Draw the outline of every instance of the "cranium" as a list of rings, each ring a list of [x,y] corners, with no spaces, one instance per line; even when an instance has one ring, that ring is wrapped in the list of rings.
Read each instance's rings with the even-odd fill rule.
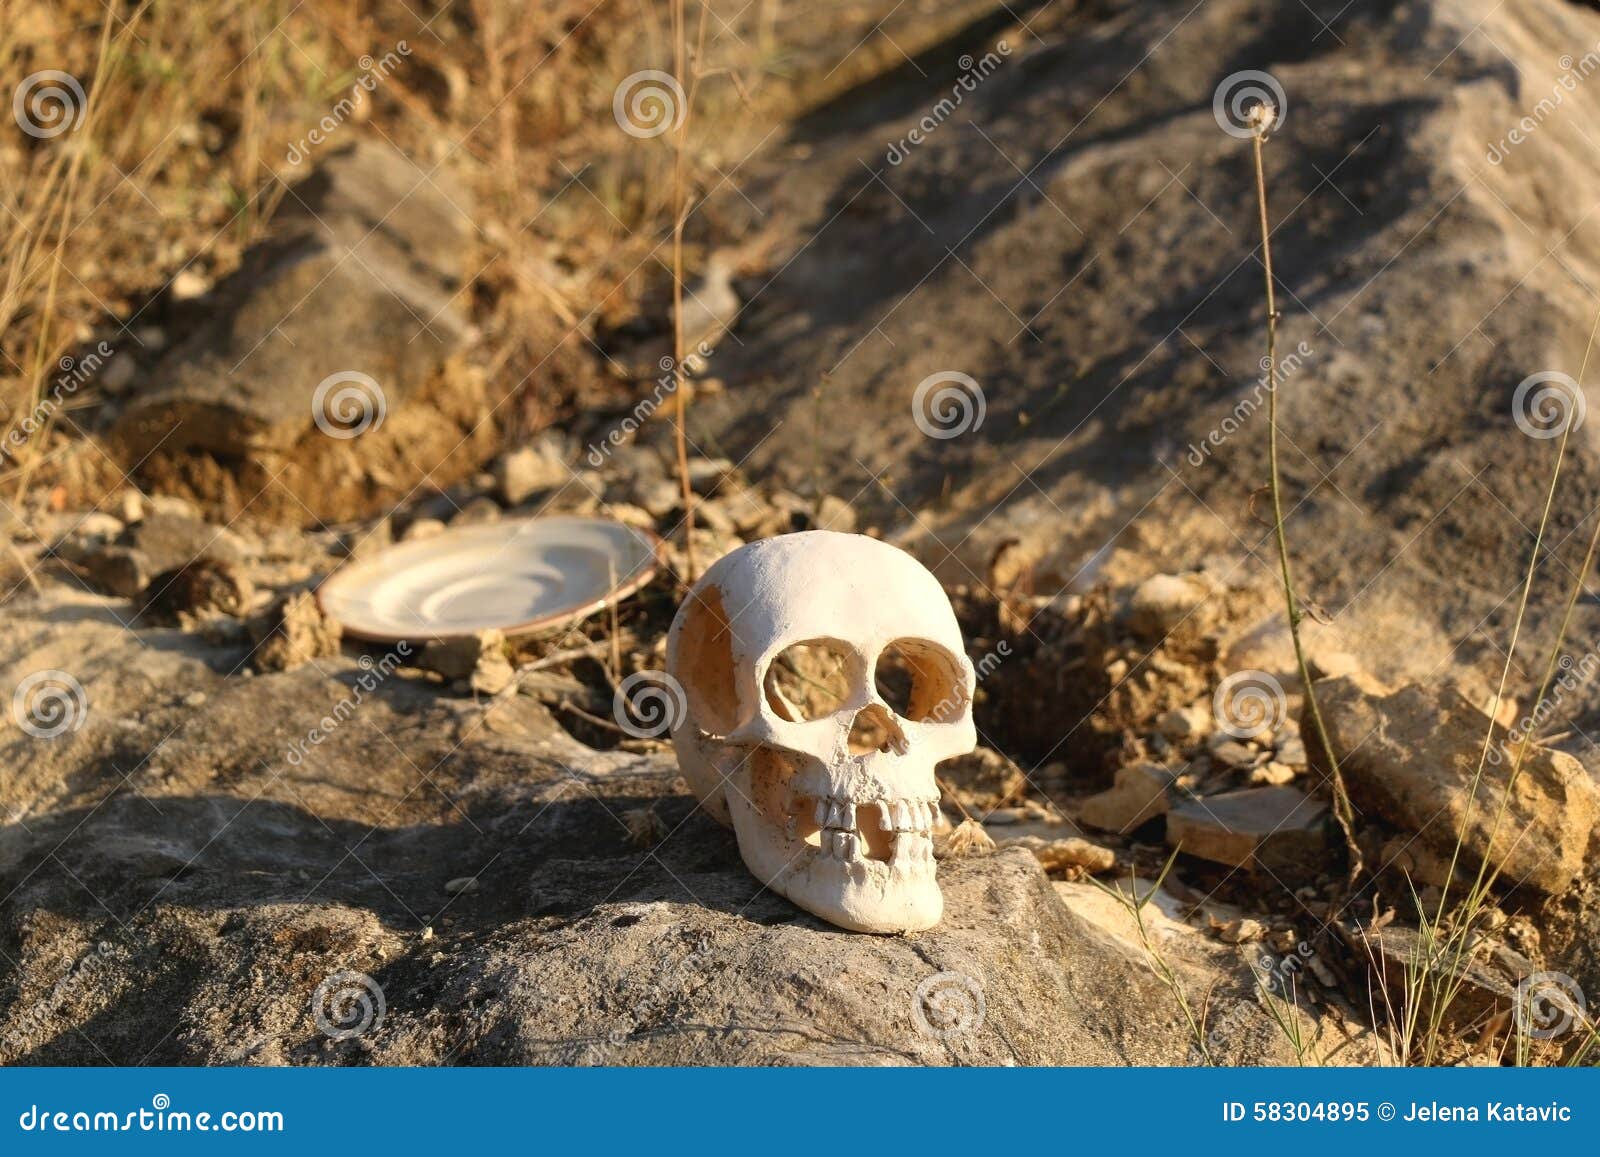
[[[678,611],[668,639],[667,671],[684,689],[686,707],[672,734],[679,763],[691,787],[713,815],[731,825],[749,871],[795,904],[839,926],[859,931],[900,932],[930,928],[942,915],[931,838],[940,798],[933,767],[976,746],[971,705],[975,679],[952,607],[935,577],[904,551],[866,536],[816,530],[756,541],[720,559],[701,578]]]

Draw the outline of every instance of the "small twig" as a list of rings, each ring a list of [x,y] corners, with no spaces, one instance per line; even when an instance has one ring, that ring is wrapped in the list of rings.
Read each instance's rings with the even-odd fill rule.
[[[964,820],[973,820],[974,818],[947,783],[940,777],[936,776],[936,783],[943,795],[949,798],[961,814]]]
[[[615,733],[633,738],[638,738],[612,721],[588,712],[565,699],[561,699],[552,704],[554,708],[574,715],[593,725]]]
[[[685,337],[683,323],[683,233],[685,218],[684,167],[687,153],[692,81],[685,85],[687,46],[683,0],[672,0],[672,17],[674,48],[674,72],[685,101],[677,129],[672,181],[673,220],[672,249],[673,271],[673,314],[675,405],[675,445],[682,504],[684,508],[685,580],[692,584],[697,573],[694,539],[695,522],[694,499],[689,475],[686,426]]]
[[[576,648],[555,652],[520,665],[515,672],[519,675],[542,671],[566,665],[583,658],[597,658],[605,654],[606,644],[602,641],[595,641]]]
[[[617,602],[613,600],[609,608],[610,616],[610,646],[612,669],[611,678],[615,681],[622,677],[618,609]],[[615,561],[608,559],[608,580],[610,589],[614,591],[617,585]]]

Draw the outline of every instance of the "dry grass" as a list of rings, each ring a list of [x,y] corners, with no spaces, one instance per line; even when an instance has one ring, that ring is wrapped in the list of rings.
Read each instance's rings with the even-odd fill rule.
[[[1452,1012],[1461,997],[1471,967],[1488,943],[1486,923],[1502,869],[1485,856],[1464,894],[1452,901],[1450,881],[1455,880],[1497,729],[1495,719],[1506,696],[1574,423],[1568,422],[1558,442],[1493,704],[1443,887],[1431,913],[1414,891],[1411,898],[1419,917],[1418,937],[1405,963],[1399,992],[1382,990],[1394,1054],[1408,1062],[1434,1066],[1460,1053],[1465,1044],[1451,1032]],[[1253,115],[1252,153],[1260,222],[1267,316],[1267,363],[1269,378],[1269,484],[1287,619],[1306,702],[1306,710],[1329,766],[1334,811],[1351,857],[1347,886],[1353,889],[1364,867],[1353,829],[1353,810],[1320,709],[1300,633],[1303,609],[1294,584],[1284,519],[1278,447],[1276,334],[1278,321],[1271,255],[1263,149],[1277,112],[1264,104]],[[1571,588],[1533,702],[1543,702],[1553,684],[1578,598],[1600,543],[1600,524],[1598,520]],[[1511,760],[1511,771],[1499,800],[1481,803],[1496,810],[1485,846],[1495,848],[1517,780],[1534,737],[1524,731]],[[1524,1066],[1534,1059],[1534,1050],[1526,1010],[1512,1009],[1511,1060]],[[1579,1024],[1588,1030],[1568,1052],[1569,1063],[1581,1063],[1600,1033],[1600,1026]],[[1268,1000],[1269,1010],[1303,1059],[1303,1042]],[[1597,313],[1576,380],[1583,382],[1600,322]],[[1371,960],[1373,975],[1383,987],[1388,972],[1379,961]]]
[[[63,358],[78,358],[102,340],[148,369],[177,279],[209,283],[231,271],[308,164],[290,164],[289,151],[360,79],[364,55],[380,58],[404,40],[410,51],[324,148],[348,133],[391,142],[418,163],[450,170],[475,193],[480,237],[466,294],[486,371],[512,395],[495,417],[507,438],[519,438],[559,417],[585,391],[620,389],[607,375],[593,373],[596,328],[634,313],[669,280],[675,231],[687,277],[739,225],[720,211],[732,188],[706,202],[731,154],[758,141],[760,123],[742,101],[766,65],[752,58],[757,10],[748,13],[749,36],[721,38],[695,55],[697,134],[706,150],[682,150],[682,230],[675,230],[670,193],[675,151],[668,140],[640,140],[619,130],[610,103],[617,80],[640,68],[670,66],[673,51],[665,13],[624,0],[577,0],[534,6],[502,0],[367,9],[341,0],[113,4],[74,0],[0,3],[0,59],[9,77],[60,68],[78,80],[87,96],[74,130],[38,140],[6,124],[0,145],[0,423],[9,431],[55,390]],[[109,412],[104,392],[91,380],[66,391],[67,399],[0,464],[0,495],[12,511],[11,534],[24,533],[30,510],[101,499],[122,478],[91,435]],[[584,358],[551,358],[560,346],[582,349]]]

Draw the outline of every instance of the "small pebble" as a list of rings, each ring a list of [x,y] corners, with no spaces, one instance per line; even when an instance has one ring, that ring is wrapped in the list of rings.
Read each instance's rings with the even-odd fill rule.
[[[1211,755],[1217,763],[1230,768],[1248,767],[1254,764],[1256,757],[1256,752],[1238,741],[1229,740],[1215,744],[1211,749]]]
[[[401,537],[402,542],[418,541],[431,538],[443,532],[446,528],[445,524],[437,519],[424,517],[416,519],[409,524]]]
[[[1255,784],[1277,786],[1287,785],[1295,779],[1297,774],[1294,768],[1285,763],[1274,760],[1256,768],[1250,773],[1250,783]]]
[[[170,282],[170,293],[173,300],[178,301],[191,300],[202,296],[210,290],[210,282],[204,275],[191,268],[184,268]]]
[[[1261,939],[1266,933],[1266,927],[1258,921],[1250,918],[1239,918],[1221,925],[1217,930],[1218,935],[1225,943],[1239,944]]]

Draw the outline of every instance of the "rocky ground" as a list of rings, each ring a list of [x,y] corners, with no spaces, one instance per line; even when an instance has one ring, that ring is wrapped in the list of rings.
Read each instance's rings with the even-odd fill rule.
[[[1479,1063],[1586,1058],[1597,934],[1591,599],[1580,598],[1547,702],[1531,701],[1595,516],[1592,425],[1575,430],[1527,616],[1517,600],[1558,441],[1531,435],[1518,382],[1537,370],[1577,372],[1594,308],[1588,89],[1559,83],[1600,43],[1600,16],[1570,3],[1063,3],[926,12],[877,5],[849,46],[783,26],[802,68],[767,136],[722,161],[689,304],[706,353],[690,394],[691,541],[674,466],[674,400],[660,404],[661,301],[588,313],[538,359],[540,420],[498,371],[478,264],[480,193],[374,133],[354,132],[289,190],[268,228],[216,282],[150,311],[160,330],[97,384],[77,451],[47,465],[11,519],[2,686],[16,689],[0,774],[0,1063]],[[867,532],[910,548],[945,580],[979,673],[977,753],[942,766],[941,927],[904,938],[840,933],[763,889],[678,778],[669,747],[616,726],[616,686],[631,672],[657,668],[688,570],[757,537],[816,527]],[[615,613],[543,635],[398,650],[342,639],[310,593],[343,563],[458,525],[552,513],[605,514],[664,537],[661,573]],[[1267,476],[1259,381],[1265,323],[1249,142],[1221,131],[1211,101],[1220,81],[1266,68],[1288,95],[1285,121],[1264,148],[1280,283],[1289,533],[1315,613],[1304,622],[1313,676],[1353,810],[1347,838],[1291,650],[1258,488]],[[354,410],[321,409],[312,388],[356,366]],[[1492,147],[1554,90],[1563,101],[1497,161]],[[966,410],[917,409],[916,387],[939,374]],[[1500,756],[1535,734],[1517,775]],[[1493,716],[1496,759],[1477,771]]]

